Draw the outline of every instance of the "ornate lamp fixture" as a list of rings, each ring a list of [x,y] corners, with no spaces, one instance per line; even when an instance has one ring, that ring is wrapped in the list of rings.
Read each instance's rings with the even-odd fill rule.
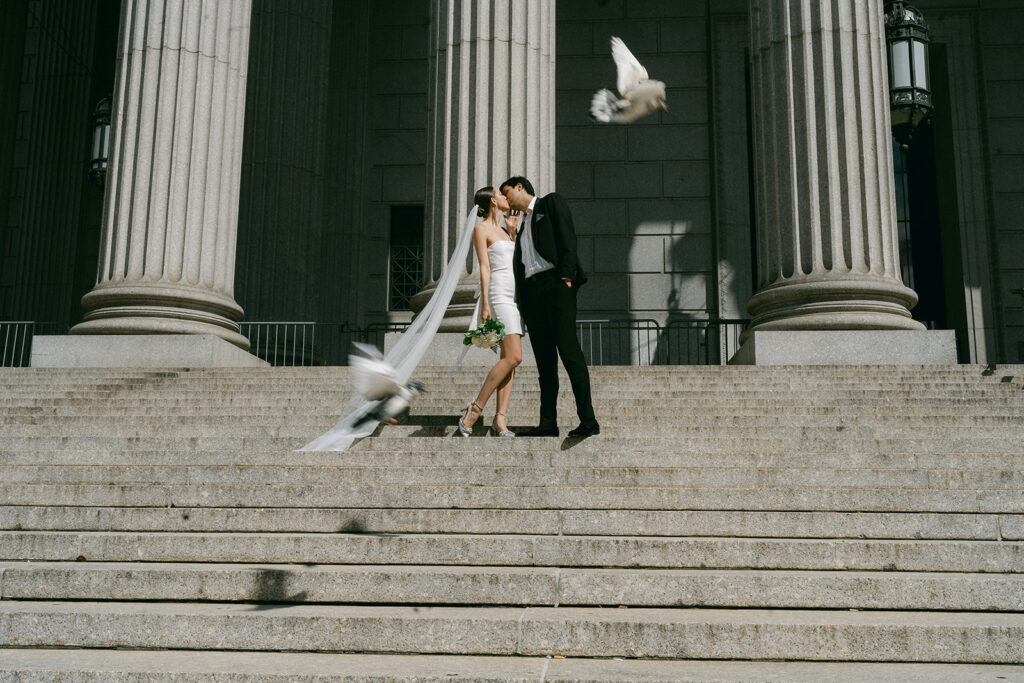
[[[92,113],[93,129],[93,134],[88,176],[91,181],[99,187],[104,185],[108,162],[110,142],[110,125],[111,101],[109,95],[100,100]]]
[[[921,12],[906,2],[889,0],[885,4],[884,17],[888,50],[891,118],[893,134],[902,145],[908,145],[917,126],[932,113],[928,54],[929,32]]]

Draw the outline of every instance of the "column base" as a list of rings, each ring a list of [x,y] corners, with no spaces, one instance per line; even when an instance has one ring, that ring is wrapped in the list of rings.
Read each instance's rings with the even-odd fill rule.
[[[471,277],[459,282],[456,287],[449,302],[439,328],[439,332],[464,332],[468,329],[477,301],[477,296],[480,286],[479,280]],[[436,283],[432,283],[412,297],[410,305],[414,315],[419,315],[433,296],[436,289]]]
[[[246,352],[215,335],[161,334],[157,335],[83,335],[37,336],[33,338],[30,365],[34,367],[122,367],[126,368],[269,367],[267,362]]]
[[[924,331],[924,325],[911,317],[910,309],[918,302],[916,293],[893,279],[881,277],[872,278],[837,277],[828,279],[802,279],[778,283],[765,288],[754,295],[748,303],[748,309],[752,316],[750,328],[740,336],[741,343],[745,343],[754,331],[835,331],[848,330],[871,331],[893,330]]]
[[[231,297],[218,292],[181,284],[131,282],[98,285],[83,297],[82,304],[85,311],[82,322],[72,328],[71,335],[214,335],[234,345],[243,351],[249,351],[249,340],[239,332],[237,321],[242,318],[242,309]]]
[[[957,364],[955,332],[951,330],[825,330],[803,331],[754,331],[750,332],[735,355],[727,362],[731,365],[912,365]]]

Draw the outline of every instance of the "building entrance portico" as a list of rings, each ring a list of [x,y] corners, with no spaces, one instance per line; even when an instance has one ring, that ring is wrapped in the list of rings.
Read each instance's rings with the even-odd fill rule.
[[[588,9],[571,0],[481,4],[455,0],[415,3],[390,12],[362,0],[343,16],[324,6],[286,20],[270,4],[233,3],[214,12],[184,0],[159,3],[125,0],[121,5],[121,53],[113,91],[112,138],[95,287],[86,296],[67,343],[99,343],[104,335],[208,334],[242,350],[249,346],[238,322],[299,321],[350,329],[410,320],[390,296],[389,250],[397,234],[408,254],[421,254],[423,286],[412,307],[429,297],[475,188],[525,172],[541,193],[557,189],[577,214],[581,255],[593,277],[580,294],[580,318],[651,323],[657,327],[743,316],[748,301],[752,319],[743,339],[751,349],[762,332],[818,332],[824,346],[844,351],[833,333],[887,331],[925,334],[912,316],[916,295],[901,279],[895,215],[882,0],[805,8],[780,0],[684,4],[649,17],[615,4]],[[977,359],[1015,350],[1015,327],[991,327],[993,320],[1013,321],[1019,298],[998,293],[1016,276],[984,261],[982,253],[963,251],[964,266],[945,289],[946,300],[959,301],[955,277],[971,278],[968,312],[955,330],[961,347]],[[626,126],[597,125],[585,118],[589,95],[615,78],[606,42],[617,33],[667,81],[670,110]],[[953,68],[944,71],[953,101],[939,104],[937,117],[965,111],[961,91],[968,28],[923,2]],[[920,345],[904,333],[867,346],[898,362],[949,362],[948,332]],[[986,158],[981,139],[960,133],[959,119],[949,129],[958,157],[936,149],[937,164]],[[455,297],[446,324],[454,332],[465,326],[477,284],[471,263]],[[735,109],[749,53],[749,136]],[[631,358],[667,359],[673,355],[656,342],[632,341]],[[7,319],[50,318],[51,314],[6,297]],[[1014,236],[968,222],[961,212],[957,222],[994,243]],[[8,266],[23,270],[43,253],[24,250]],[[978,194],[951,188],[963,207],[976,211]],[[935,349],[940,356],[892,353],[897,348]],[[248,69],[250,52],[263,59],[258,75]],[[733,362],[758,362],[759,353],[743,351]],[[270,77],[277,67],[295,70],[295,78]],[[756,263],[744,265],[742,250],[756,252]],[[747,197],[752,210],[744,223],[740,202]]]

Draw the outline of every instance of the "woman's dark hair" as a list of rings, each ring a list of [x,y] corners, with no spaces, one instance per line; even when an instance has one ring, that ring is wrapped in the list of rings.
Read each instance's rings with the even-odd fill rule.
[[[520,176],[513,176],[501,184],[500,189],[503,193],[505,187],[510,187],[514,188],[517,184],[522,184],[525,191],[531,195],[535,196],[536,194],[532,185],[527,178]]]
[[[495,195],[495,189],[491,186],[487,186],[476,191],[474,201],[475,205],[478,207],[477,214],[480,217],[484,217],[488,214],[491,200]]]

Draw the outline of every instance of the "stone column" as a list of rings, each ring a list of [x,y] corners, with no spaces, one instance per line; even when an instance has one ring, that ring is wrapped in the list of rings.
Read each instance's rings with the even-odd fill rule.
[[[112,150],[108,170],[97,284],[82,300],[87,314],[72,334],[213,334],[247,350],[249,342],[237,332],[242,310],[233,297],[234,264],[251,0],[216,2],[197,0],[124,0],[122,11],[112,124]]]
[[[744,339],[757,331],[834,330],[920,330],[924,327],[909,316],[918,296],[901,282],[896,224],[885,42],[881,0],[833,0],[825,3],[794,0],[750,0],[751,76],[759,290],[747,305],[754,320]]]
[[[429,58],[429,104],[425,228],[425,288],[413,300],[413,309],[419,311],[432,295],[434,286],[451,254],[477,189],[488,184],[499,184],[512,174],[528,177],[540,195],[555,190],[555,0],[492,0],[432,0],[432,19]],[[475,254],[471,254],[465,277],[454,295],[441,331],[465,331],[475,302],[473,296],[479,283],[475,273]]]

